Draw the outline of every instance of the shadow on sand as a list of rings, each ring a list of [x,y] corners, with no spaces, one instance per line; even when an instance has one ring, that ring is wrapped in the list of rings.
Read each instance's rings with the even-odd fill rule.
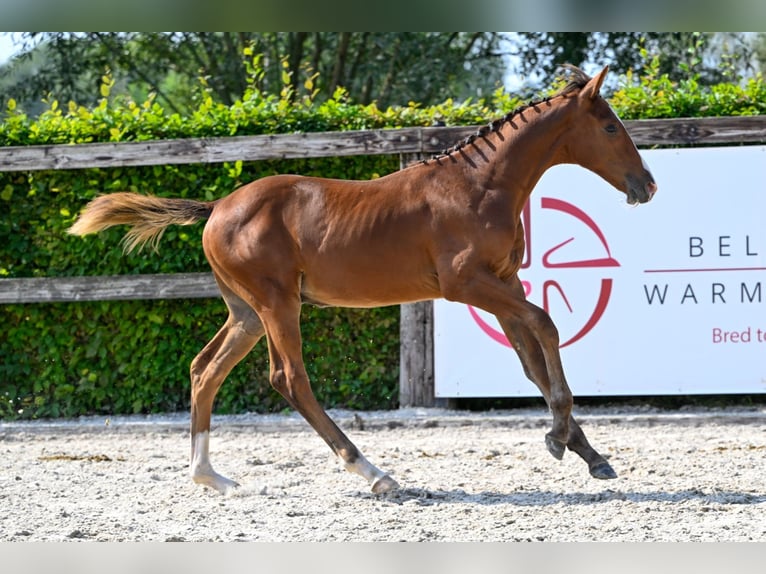
[[[597,493],[540,491],[526,491],[505,493],[484,491],[471,494],[461,489],[445,490],[431,490],[419,488],[404,488],[384,495],[376,495],[369,493],[359,493],[355,496],[385,500],[396,504],[415,503],[425,506],[441,504],[509,505],[525,507],[545,506],[558,504],[577,505],[593,505],[617,501],[625,501],[638,504],[656,502],[674,504],[696,501],[708,504],[758,504],[766,502],[766,494],[759,494],[725,491],[692,489],[675,492],[659,491],[637,492],[607,489]]]

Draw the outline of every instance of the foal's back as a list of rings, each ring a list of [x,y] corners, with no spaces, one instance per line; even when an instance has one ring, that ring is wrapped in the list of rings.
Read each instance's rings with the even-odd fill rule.
[[[279,276],[286,286],[291,283],[297,285],[304,300],[317,304],[335,306],[371,307],[432,298],[440,296],[435,271],[433,237],[434,225],[429,187],[411,176],[417,167],[370,181],[339,180],[291,175],[270,176],[244,186],[218,202],[205,228],[203,246],[214,268],[218,265],[230,273],[254,273]]]

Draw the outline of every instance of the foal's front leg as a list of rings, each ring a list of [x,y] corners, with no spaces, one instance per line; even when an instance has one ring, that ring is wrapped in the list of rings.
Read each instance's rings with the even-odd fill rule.
[[[505,320],[499,319],[505,333],[518,355],[526,375],[540,390],[547,402],[549,402],[550,390],[550,384],[542,351],[532,334],[526,326]],[[569,427],[569,434],[566,446],[581,457],[588,465],[591,476],[600,479],[609,479],[618,477],[609,464],[589,443],[584,433],[574,418],[570,414]]]
[[[540,351],[549,382],[547,400],[553,419],[551,431],[546,435],[546,445],[550,453],[558,459],[562,459],[569,437],[569,427],[573,402],[572,394],[567,384],[561,364],[558,345],[559,341],[557,329],[546,312],[526,301],[523,291],[516,277],[504,281],[489,271],[482,269],[456,275],[450,274],[450,267],[439,274],[445,299],[462,302],[482,309],[495,315],[500,321],[510,325],[519,324],[527,326]]]
[[[558,331],[548,314],[542,309],[524,300],[524,305],[530,310],[526,321],[510,320],[506,317],[497,316],[508,338],[520,347],[516,350],[528,375],[538,386],[547,402],[554,418],[552,428],[545,438],[546,445],[550,453],[558,460],[562,460],[570,435],[571,412],[573,405],[573,397],[565,376],[560,356]]]

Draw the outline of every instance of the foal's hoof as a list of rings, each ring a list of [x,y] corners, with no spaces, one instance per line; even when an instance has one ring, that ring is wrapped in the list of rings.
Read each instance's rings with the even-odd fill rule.
[[[599,479],[617,479],[617,474],[607,462],[603,462],[596,465],[590,469],[590,473],[592,477]]]
[[[193,476],[192,475],[192,480],[196,483],[210,488],[225,496],[229,496],[240,487],[240,484],[214,472]]]
[[[388,475],[384,475],[384,476],[374,481],[371,488],[372,492],[376,494],[382,494],[396,490],[400,488],[399,484],[393,479]]]
[[[558,460],[562,460],[566,447],[566,443],[554,437],[549,433],[547,433],[545,439],[546,447],[554,458]]]

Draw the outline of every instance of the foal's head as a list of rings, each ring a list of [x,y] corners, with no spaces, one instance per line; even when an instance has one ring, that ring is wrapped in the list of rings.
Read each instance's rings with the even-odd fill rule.
[[[576,112],[575,128],[572,133],[574,138],[568,147],[572,163],[577,163],[599,175],[616,188],[625,193],[629,204],[644,203],[650,200],[657,190],[657,186],[652,175],[622,123],[605,100],[598,94],[609,67],[605,67],[599,74],[589,79],[585,74],[576,68],[572,68],[573,79],[569,87],[576,96]]]

